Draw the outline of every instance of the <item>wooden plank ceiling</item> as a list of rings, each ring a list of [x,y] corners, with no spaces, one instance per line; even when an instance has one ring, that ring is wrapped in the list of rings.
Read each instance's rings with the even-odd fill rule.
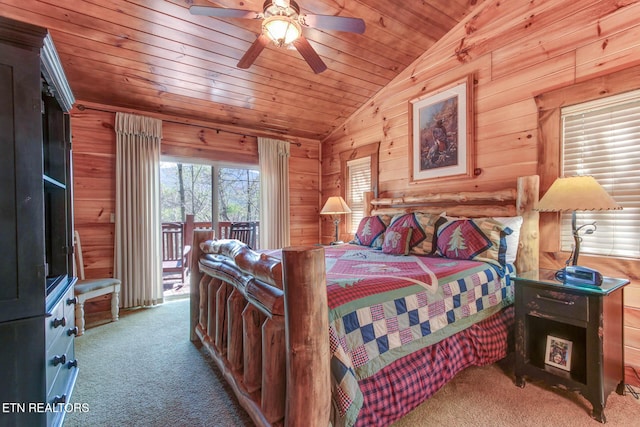
[[[219,124],[231,124],[269,134],[277,133],[322,140],[399,73],[414,61],[472,10],[478,0],[415,0],[405,1],[369,0],[298,0],[302,13],[363,18],[366,24],[365,34],[359,34],[303,28],[303,34],[329,68],[322,73],[315,75],[297,51],[268,45],[249,69],[240,69],[235,66],[260,33],[260,20],[193,16],[187,8],[193,4],[262,11],[263,0],[41,0],[0,0],[0,15],[49,28],[74,94],[79,101],[89,102],[160,113]]]

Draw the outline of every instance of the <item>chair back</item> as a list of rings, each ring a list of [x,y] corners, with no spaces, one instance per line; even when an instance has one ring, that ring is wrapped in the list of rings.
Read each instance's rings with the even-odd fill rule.
[[[180,261],[183,259],[184,243],[184,223],[162,223],[162,251],[163,261]]]
[[[257,222],[235,222],[230,225],[229,238],[234,239],[241,241],[246,244],[252,249],[256,248],[256,236]]]
[[[81,280],[85,280],[84,265],[83,261],[82,248],[79,233],[77,230],[75,230],[73,235],[74,239],[74,255],[73,272],[74,276]]]
[[[185,244],[185,228],[184,223],[162,223],[162,260],[163,282],[165,278],[165,273],[180,273],[182,281],[184,284],[186,280],[186,273],[188,269],[191,246]]]

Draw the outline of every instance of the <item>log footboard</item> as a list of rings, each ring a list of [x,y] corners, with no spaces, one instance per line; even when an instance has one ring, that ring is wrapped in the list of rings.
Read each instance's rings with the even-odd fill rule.
[[[211,355],[242,405],[257,426],[281,425],[292,426],[305,425],[324,426],[329,424],[331,405],[329,366],[330,359],[324,249],[316,247],[308,248],[292,247],[284,249],[282,261],[250,250],[247,246],[237,241],[227,240],[210,241],[211,232],[195,230],[191,269],[191,339],[202,344]],[[207,252],[204,256],[200,246],[203,241]]]

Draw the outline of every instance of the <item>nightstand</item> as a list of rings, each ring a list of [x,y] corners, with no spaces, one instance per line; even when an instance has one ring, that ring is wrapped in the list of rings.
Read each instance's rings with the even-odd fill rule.
[[[619,394],[624,394],[623,325],[623,287],[628,284],[628,280],[605,277],[600,288],[592,288],[567,285],[555,279],[555,270],[537,270],[525,273],[515,278],[516,351],[515,380],[519,387],[525,387],[525,377],[542,380],[549,384],[581,393],[593,406],[592,417],[601,422],[606,422],[604,410],[608,395],[614,390]]]

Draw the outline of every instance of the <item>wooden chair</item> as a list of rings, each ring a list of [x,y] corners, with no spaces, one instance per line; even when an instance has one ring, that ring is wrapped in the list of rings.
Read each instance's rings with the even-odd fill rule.
[[[163,257],[162,262],[163,270],[163,274],[167,272],[181,273],[182,283],[186,282],[186,272],[189,265],[188,260],[188,256],[192,247],[185,244],[184,227],[184,223],[162,223],[162,248]]]
[[[111,309],[112,321],[117,321],[119,317],[119,296],[121,288],[121,281],[116,278],[107,278],[85,279],[84,266],[80,237],[78,231],[74,231],[74,243],[75,267],[78,280],[75,286],[75,296],[77,300],[75,308],[75,323],[78,328],[78,336],[82,335],[85,329],[84,312],[84,304],[86,300],[98,297],[107,294],[111,294]]]
[[[234,239],[239,240],[248,245],[251,249],[256,249],[256,236],[257,222],[235,222],[231,224],[229,234],[229,239]]]

